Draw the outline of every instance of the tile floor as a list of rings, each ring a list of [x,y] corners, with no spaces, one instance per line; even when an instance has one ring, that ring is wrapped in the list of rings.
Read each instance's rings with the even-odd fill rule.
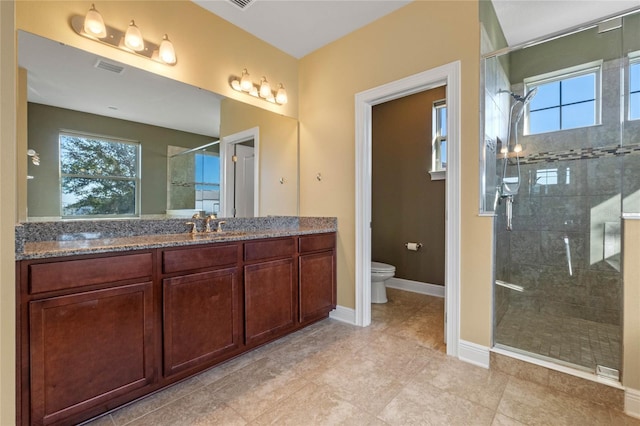
[[[388,289],[388,304],[372,306],[373,325],[364,329],[328,319],[202,373],[188,380],[90,422],[91,426],[114,425],[396,425],[640,425],[640,420],[635,420],[604,404],[591,403],[535,380],[527,380],[516,374],[508,374],[510,361],[502,361],[507,368],[486,370],[446,356],[443,341],[443,299]],[[570,392],[576,387],[570,382],[565,391]]]
[[[561,360],[595,370],[598,365],[620,370],[621,344],[621,327],[578,318],[563,317],[522,310],[510,307],[498,324],[496,332],[496,341],[503,345],[529,352]]]

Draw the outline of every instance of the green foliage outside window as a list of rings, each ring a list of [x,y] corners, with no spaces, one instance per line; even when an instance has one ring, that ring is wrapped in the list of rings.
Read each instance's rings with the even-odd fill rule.
[[[82,135],[60,134],[60,157],[62,216],[107,216],[120,215],[131,216],[137,214],[137,197],[139,161],[139,145],[134,143],[106,140]]]

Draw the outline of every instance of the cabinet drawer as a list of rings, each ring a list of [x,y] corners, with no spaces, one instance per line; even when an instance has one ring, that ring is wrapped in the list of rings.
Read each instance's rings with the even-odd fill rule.
[[[86,259],[34,264],[29,265],[29,290],[31,294],[102,284],[139,278],[151,278],[153,269],[152,253],[142,253],[132,255],[114,256]]]
[[[304,253],[322,250],[327,250],[335,248],[335,241],[336,237],[334,233],[329,234],[323,234],[304,236],[299,237],[300,253]]]
[[[217,245],[203,246],[195,248],[172,250],[165,250],[163,253],[163,273],[167,274],[177,272],[197,269],[230,266],[235,265],[238,260],[238,244],[227,244],[225,245]]]
[[[288,257],[293,256],[296,251],[296,247],[294,238],[286,238],[284,239],[277,239],[254,242],[245,243],[244,248],[244,257],[245,261],[251,261],[271,259],[282,257]]]

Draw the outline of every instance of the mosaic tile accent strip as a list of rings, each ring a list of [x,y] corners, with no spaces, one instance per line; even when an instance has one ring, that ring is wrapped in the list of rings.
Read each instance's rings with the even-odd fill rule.
[[[633,154],[640,154],[640,144],[632,144],[634,145],[615,146],[577,149],[573,149],[561,151],[551,151],[532,154],[520,159],[520,164],[532,164],[544,162],[565,161],[588,159],[592,159],[621,156]]]

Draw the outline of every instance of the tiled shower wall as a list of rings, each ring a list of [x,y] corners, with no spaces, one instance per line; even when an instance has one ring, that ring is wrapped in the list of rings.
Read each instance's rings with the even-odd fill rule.
[[[522,293],[502,288],[496,288],[495,303],[497,323],[508,307],[526,311],[561,316],[569,316],[614,325],[621,324],[622,282],[620,271],[620,225],[621,203],[626,212],[640,212],[640,122],[624,122],[623,149],[619,149],[621,132],[620,77],[621,60],[603,63],[602,125],[586,128],[519,137],[524,149],[522,162],[520,191],[514,202],[513,232],[505,231],[504,203],[498,207],[496,225],[496,278],[525,287]],[[569,274],[565,236],[569,241],[572,270]],[[522,94],[522,83],[511,88]],[[509,177],[516,172],[512,168]],[[498,172],[502,159],[498,161]]]

